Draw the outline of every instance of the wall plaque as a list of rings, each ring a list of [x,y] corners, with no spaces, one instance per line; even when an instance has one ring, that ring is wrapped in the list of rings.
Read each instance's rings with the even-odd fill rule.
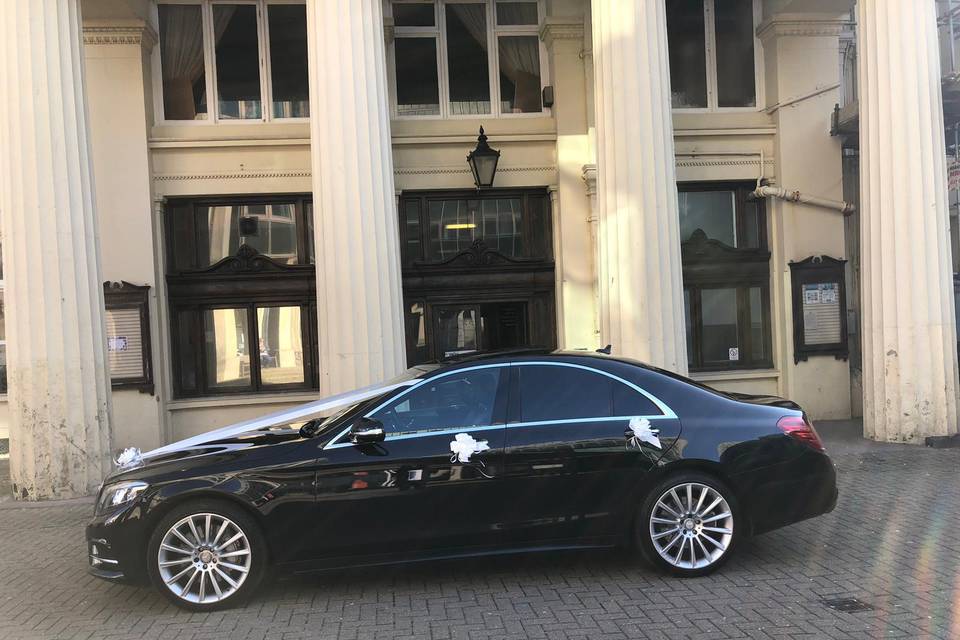
[[[848,356],[846,298],[845,293],[845,261],[826,256],[812,256],[804,260],[790,263],[793,295],[794,343],[794,357],[795,363],[814,355],[831,355],[845,360]]]

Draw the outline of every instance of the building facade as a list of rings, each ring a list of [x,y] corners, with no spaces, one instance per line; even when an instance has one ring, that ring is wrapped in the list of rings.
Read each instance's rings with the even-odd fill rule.
[[[279,408],[389,378],[412,364],[477,351],[528,346],[613,350],[686,375],[722,390],[790,396],[817,420],[865,415],[868,436],[907,442],[956,432],[957,356],[935,1],[861,0],[854,14],[846,0],[165,0],[18,0],[0,8],[0,142],[4,314],[0,324],[0,436],[9,433],[13,479],[21,498],[81,495],[97,485],[113,450],[132,445],[146,449]],[[851,146],[837,132],[833,106],[845,103],[845,55],[859,36],[858,187],[849,180]],[[482,128],[500,155],[492,187],[478,188],[466,159]]]

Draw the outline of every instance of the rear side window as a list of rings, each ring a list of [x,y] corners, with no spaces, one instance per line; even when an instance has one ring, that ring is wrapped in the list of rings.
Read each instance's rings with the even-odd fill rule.
[[[517,366],[520,395],[520,420],[524,422],[641,415],[657,415],[661,412],[649,399],[621,382],[607,376],[580,368],[544,365]]]

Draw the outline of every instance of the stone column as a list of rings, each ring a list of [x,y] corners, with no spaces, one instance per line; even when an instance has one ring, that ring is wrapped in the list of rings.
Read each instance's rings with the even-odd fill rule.
[[[922,443],[924,437],[957,433],[958,366],[951,269],[943,115],[937,29],[934,0],[860,0],[858,32],[861,172],[862,319],[865,435],[876,440]]]
[[[0,212],[3,224],[12,482],[18,499],[74,498],[94,492],[110,465],[110,409],[97,220],[95,213],[84,84],[79,0],[7,0],[0,3]]]
[[[599,234],[599,296],[602,344],[611,343],[614,353],[633,357],[684,374],[687,369],[684,322],[681,260],[665,10],[663,1],[593,0],[592,11],[597,142]]]
[[[321,393],[325,395],[377,382],[396,375],[405,368],[405,358],[397,212],[395,198],[385,61],[384,30],[380,0],[307,0],[311,118],[311,148],[315,226]]]

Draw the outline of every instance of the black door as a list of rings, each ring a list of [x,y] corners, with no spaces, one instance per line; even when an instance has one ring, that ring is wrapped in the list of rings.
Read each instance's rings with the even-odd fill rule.
[[[528,303],[524,301],[503,301],[499,302],[476,302],[453,304],[433,305],[435,359],[442,360],[481,351],[495,351],[529,346],[527,326],[527,315]]]
[[[500,516],[498,490],[502,469],[508,366],[484,365],[449,371],[420,383],[366,414],[383,423],[387,438],[379,445],[350,445],[345,434],[327,445],[319,462],[326,464],[317,475],[317,539],[324,542],[317,555],[328,556],[415,554],[428,549],[437,554],[446,549],[494,544]],[[476,442],[476,454],[456,456],[450,446],[458,437]],[[384,548],[383,540],[390,539],[390,548]]]
[[[505,450],[505,492],[512,497],[504,518],[508,542],[516,544],[574,541],[605,544],[622,532],[623,526],[636,508],[636,490],[644,475],[654,468],[663,450],[654,445],[662,436],[665,446],[679,435],[680,423],[670,410],[631,383],[602,371],[568,363],[518,362],[512,366],[512,389]],[[633,437],[631,423],[650,434],[645,439]]]

